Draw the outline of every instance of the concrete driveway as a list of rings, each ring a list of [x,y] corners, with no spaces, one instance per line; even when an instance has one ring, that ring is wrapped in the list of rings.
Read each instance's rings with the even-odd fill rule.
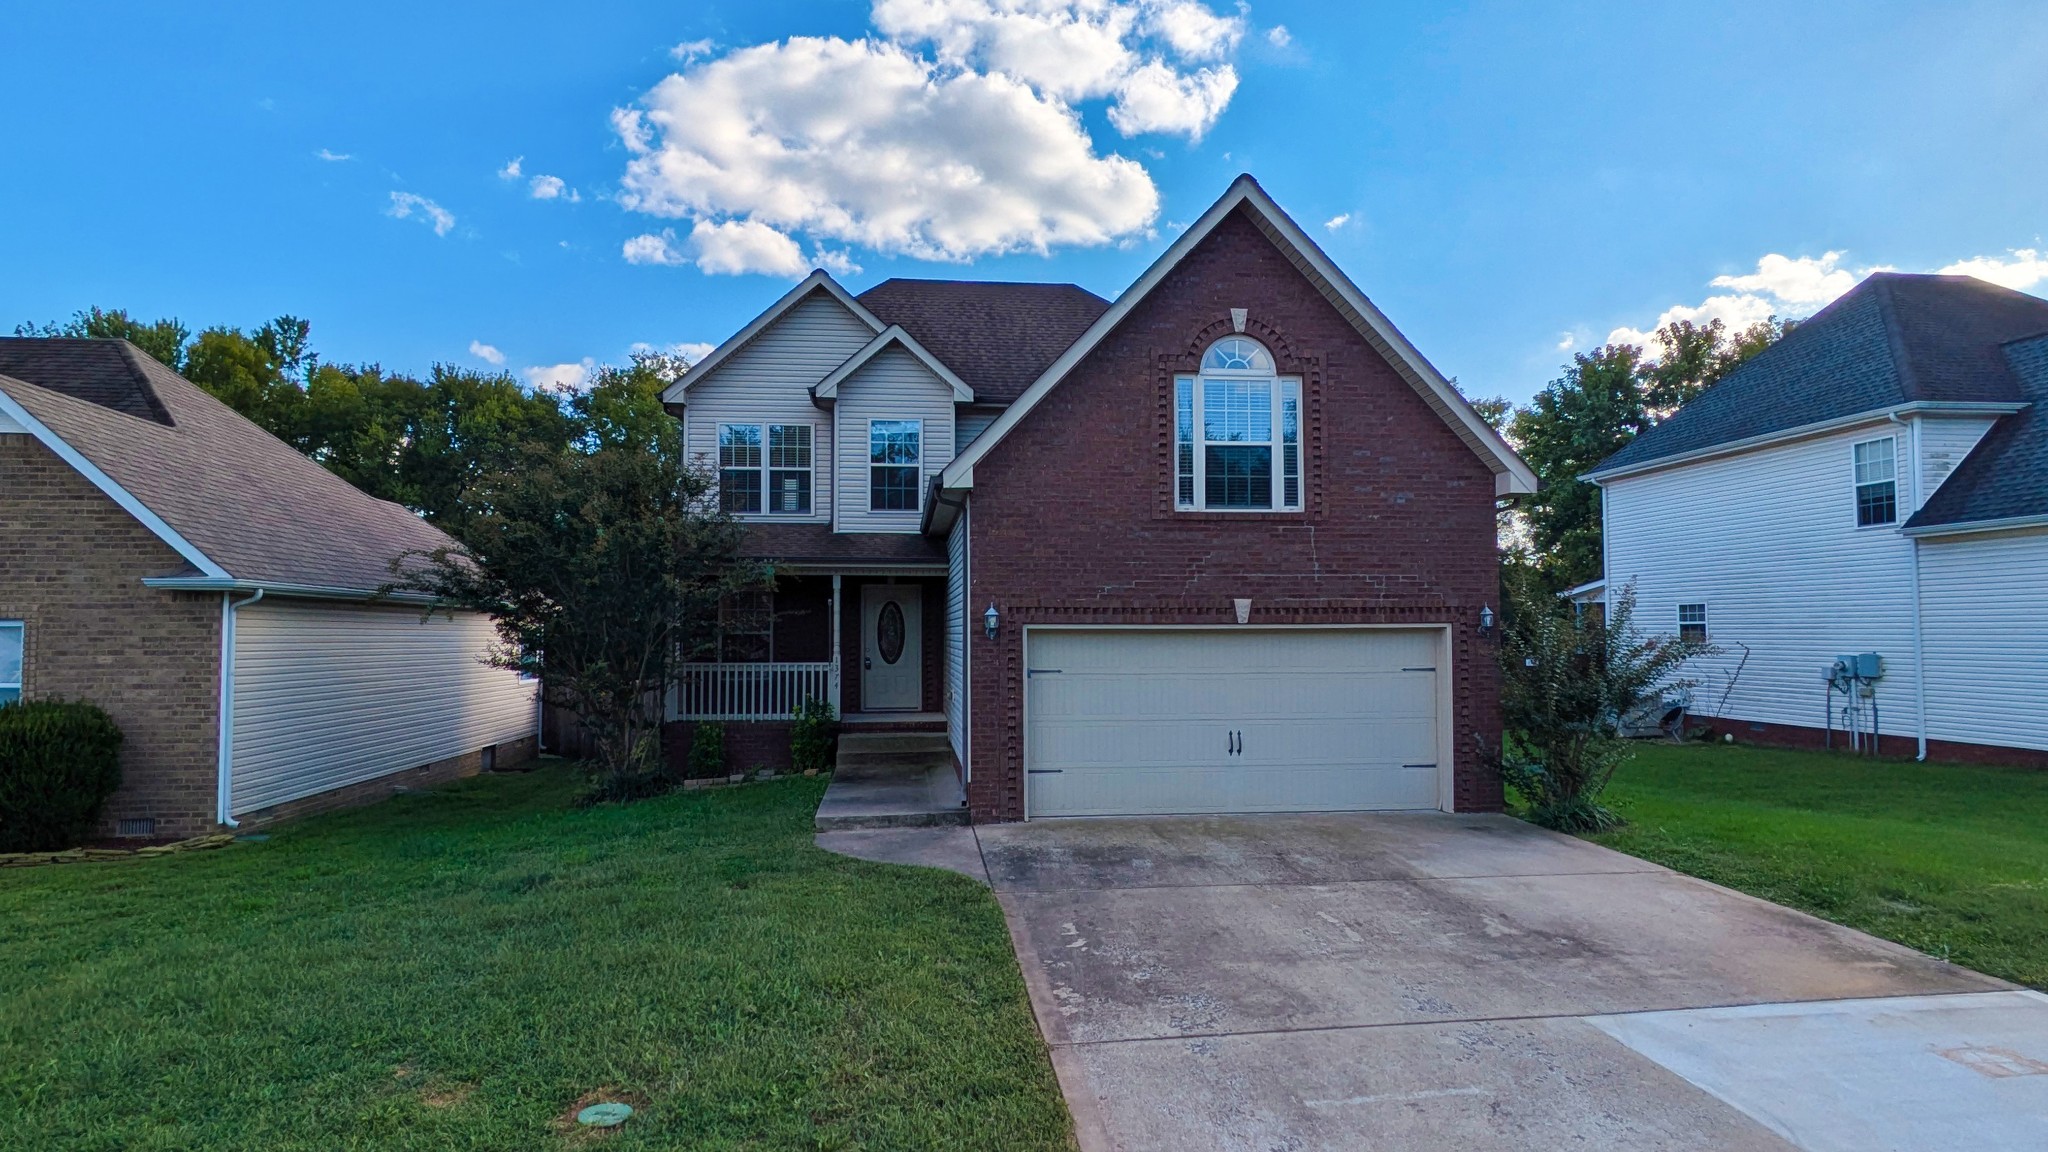
[[[1502,816],[1337,815],[1064,821],[899,834],[838,833],[837,850],[978,871],[997,891],[1084,1150],[1460,1149],[2048,1149],[2048,998],[1837,926]]]

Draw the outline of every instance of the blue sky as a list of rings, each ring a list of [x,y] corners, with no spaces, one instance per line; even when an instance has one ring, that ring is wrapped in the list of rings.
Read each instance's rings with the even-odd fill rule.
[[[1434,361],[1474,393],[1526,398],[1578,349],[1684,308],[1731,317],[1812,311],[1873,266],[1926,271],[1962,264],[2027,291],[2048,290],[2048,6],[2039,3],[1369,4],[1156,0],[754,1],[656,4],[8,5],[9,68],[0,77],[0,325],[60,318],[92,305],[247,327],[286,311],[309,318],[324,356],[418,372],[442,360],[553,378],[552,366],[623,360],[632,346],[715,344],[780,294],[798,269],[822,258],[857,289],[891,275],[1070,280],[1113,297],[1241,171],[1251,171]]]

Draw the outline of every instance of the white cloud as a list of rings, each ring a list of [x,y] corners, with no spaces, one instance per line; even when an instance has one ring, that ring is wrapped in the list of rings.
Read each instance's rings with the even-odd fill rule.
[[[594,358],[586,357],[580,361],[546,366],[533,366],[525,368],[522,373],[530,386],[537,390],[574,391],[582,388],[588,383],[597,366]]]
[[[1204,5],[1190,0],[1175,0],[1150,7],[1148,23],[1178,56],[1191,60],[1209,60],[1220,59],[1236,48],[1246,29],[1246,22],[1242,16],[1219,16]]]
[[[1235,92],[1238,78],[1229,64],[1185,74],[1155,60],[1143,65],[1126,78],[1108,114],[1111,123],[1127,136],[1156,132],[1188,135],[1192,139],[1198,139],[1221,113]]]
[[[1266,32],[1266,40],[1275,48],[1286,48],[1291,44],[1292,38],[1288,29],[1283,25],[1275,25]]]
[[[494,346],[473,339],[469,346],[469,354],[494,366],[502,366],[505,362],[506,358],[502,352]]]
[[[317,158],[327,162],[345,162],[355,160],[353,154],[337,153],[325,148],[321,148],[315,154]]]
[[[1818,257],[1789,258],[1779,254],[1767,254],[1759,260],[1755,274],[1718,276],[1710,282],[1713,287],[1729,288],[1746,295],[1762,294],[1789,305],[1824,305],[1848,291],[1870,270],[1855,274],[1839,267],[1841,252],[1829,251]]]
[[[715,349],[716,345],[704,342],[681,342],[664,345],[658,345],[648,342],[636,342],[630,346],[630,352],[634,355],[661,355],[680,358],[687,364],[694,365]]]
[[[523,155],[512,159],[505,165],[497,171],[497,175],[503,180],[518,180],[522,175]]]
[[[766,224],[748,218],[715,223],[705,220],[696,221],[689,238],[698,268],[709,274],[735,274],[760,273],[800,278],[809,270],[800,248],[791,237]]]
[[[1575,332],[1568,331],[1561,333],[1555,347],[1557,351],[1566,352],[1573,350],[1579,344],[1579,336]]]
[[[530,185],[530,193],[533,199],[542,200],[550,200],[561,199],[571,203],[580,202],[581,198],[578,191],[567,186],[566,182],[557,176],[549,175],[537,175],[532,178]]]
[[[629,238],[623,245],[622,256],[630,264],[679,265],[687,262],[686,256],[675,247],[673,230],[665,229],[659,234],[650,233]]]
[[[437,236],[445,236],[453,227],[456,221],[455,216],[430,199],[410,192],[392,191],[390,195],[390,205],[386,212],[389,216],[400,219],[412,218],[417,214],[421,222],[429,225]]]
[[[621,201],[628,209],[690,221],[699,266],[791,273],[801,263],[796,236],[928,259],[963,261],[990,254],[1108,243],[1144,231],[1157,216],[1158,192],[1141,165],[1125,157],[1098,154],[1077,113],[1068,104],[1006,73],[942,66],[889,42],[802,37],[738,50],[661,81],[635,108],[616,111],[612,124],[633,155],[623,179]]]
[[[1349,213],[1339,213],[1323,223],[1326,230],[1334,231],[1343,227],[1350,221],[1351,217]]]
[[[673,58],[687,64],[714,51],[717,46],[713,40],[707,38],[679,43],[669,50],[669,55]]]
[[[2028,248],[2009,250],[2009,259],[1982,256],[1955,262],[1939,269],[1940,274],[1974,276],[1985,281],[2018,291],[2026,291],[2038,285],[2048,284],[2048,251]]]

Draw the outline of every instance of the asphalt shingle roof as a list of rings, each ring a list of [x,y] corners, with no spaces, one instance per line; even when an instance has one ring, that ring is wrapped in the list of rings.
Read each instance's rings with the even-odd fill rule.
[[[2001,345],[2048,331],[2048,301],[1967,277],[1876,273],[1680,410],[1601,463],[1596,472],[1622,468],[1859,413],[1915,402],[2021,402],[2021,382]]]
[[[391,578],[389,563],[404,551],[445,547],[452,539],[400,505],[371,497],[294,450],[130,344],[119,340],[0,338],[0,389],[237,580],[372,592]],[[143,413],[153,404],[160,418]]]
[[[790,563],[843,563],[927,565],[947,563],[944,541],[917,533],[836,533],[827,524],[777,524],[750,522],[740,552],[746,557]]]
[[[1073,284],[986,282],[892,278],[861,293],[857,299],[884,323],[899,325],[972,388],[978,404],[1009,405],[1110,307],[1110,302]]]
[[[2003,417],[1905,526],[1915,528],[2048,515],[2048,347],[2048,335],[2005,343],[2002,350],[2030,407],[2019,414]]]

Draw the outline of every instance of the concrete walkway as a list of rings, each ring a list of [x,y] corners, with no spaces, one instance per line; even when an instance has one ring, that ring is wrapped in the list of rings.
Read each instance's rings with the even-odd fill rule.
[[[1502,816],[1340,815],[1075,821],[819,836],[820,845],[857,856],[951,867],[995,888],[1084,1150],[1467,1149],[2048,1149],[2048,998],[1831,924]]]

